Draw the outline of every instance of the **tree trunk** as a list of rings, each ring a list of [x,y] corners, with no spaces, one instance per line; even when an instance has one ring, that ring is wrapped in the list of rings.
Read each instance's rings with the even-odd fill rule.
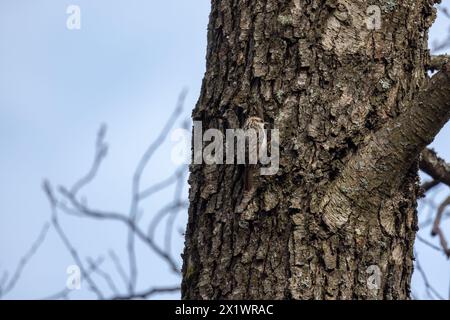
[[[418,157],[422,148],[432,140],[436,132],[428,128],[432,120],[421,116],[417,101],[427,101],[420,94],[422,87],[428,83],[426,69],[429,62],[428,30],[434,20],[433,0],[213,0],[208,32],[207,67],[199,101],[193,113],[193,121],[201,121],[204,129],[214,128],[224,131],[229,128],[241,128],[248,117],[262,114],[268,127],[280,130],[280,171],[274,176],[257,176],[257,189],[243,212],[238,211],[244,192],[244,168],[240,165],[192,165],[190,179],[190,203],[183,271],[182,295],[183,299],[409,299],[413,266],[413,246],[417,229]],[[381,13],[381,28],[377,30],[369,26],[371,5],[377,5]]]

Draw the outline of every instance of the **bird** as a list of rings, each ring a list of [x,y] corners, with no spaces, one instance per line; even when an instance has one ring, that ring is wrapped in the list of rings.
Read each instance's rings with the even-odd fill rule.
[[[263,120],[259,117],[255,116],[250,116],[245,122],[243,128],[247,138],[250,140],[248,143],[248,151],[249,165],[253,165],[257,164],[257,162],[261,154],[265,152],[267,148],[267,137],[265,129],[265,124]],[[252,135],[257,139],[249,139]]]
[[[242,200],[236,212],[243,212],[256,191],[257,187],[255,181],[255,177],[257,170],[260,156],[266,152],[267,146],[267,137],[264,120],[256,116],[251,116],[246,119],[243,128],[247,140],[246,144],[248,147],[247,151],[248,159],[248,163],[245,164],[244,175],[244,183]],[[256,137],[256,139],[250,138],[251,137]]]

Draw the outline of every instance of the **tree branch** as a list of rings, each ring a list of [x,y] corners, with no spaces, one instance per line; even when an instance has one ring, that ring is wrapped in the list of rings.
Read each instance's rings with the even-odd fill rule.
[[[96,210],[92,210],[81,203],[67,190],[63,188],[60,188],[60,191],[73,206],[76,210],[76,212],[80,213],[85,216],[88,217],[101,220],[105,220],[118,221],[123,223],[129,228],[130,232],[134,233],[140,239],[161,258],[168,263],[168,264],[175,273],[179,274],[180,272],[179,268],[177,264],[170,255],[156,245],[153,240],[146,235],[130,218],[118,213],[111,212],[104,212]],[[69,213],[68,208],[63,206],[59,204],[60,208],[64,210]]]
[[[442,69],[444,65],[450,62],[450,56],[448,55],[434,55],[436,56],[432,56],[431,59],[430,63],[428,66],[428,70],[433,71],[437,71]]]
[[[118,296],[112,297],[111,300],[121,300],[142,299],[146,299],[156,294],[163,293],[169,293],[176,292],[181,290],[180,286],[175,286],[171,287],[163,287],[151,288],[145,291],[132,294],[128,295]]]
[[[88,283],[90,288],[96,295],[101,301],[104,297],[101,291],[93,280],[90,276],[85,267],[78,252],[72,244],[68,237],[61,226],[59,222],[57,206],[58,202],[55,197],[49,182],[45,181],[43,185],[43,188],[46,193],[48,199],[50,204],[52,216],[52,224],[63,243],[71,255],[77,265],[80,269],[82,274]]]
[[[89,267],[94,269],[94,272],[98,274],[101,278],[102,277],[110,289],[114,294],[119,294],[119,292],[112,277],[106,272],[101,269],[100,266],[95,267],[97,262],[90,258],[87,259]]]
[[[421,185],[421,188],[425,193],[429,191],[440,184],[440,181],[436,180],[433,179],[433,180],[425,182]]]
[[[129,280],[123,267],[120,260],[114,250],[109,250],[108,254],[116,270],[122,279],[123,283],[126,285],[128,285],[129,281],[128,283]]]
[[[440,226],[443,214],[446,207],[450,205],[450,196],[443,201],[443,203],[439,206],[437,214],[434,221],[432,230],[431,235],[434,236],[439,236],[440,244],[444,252],[447,256],[447,258],[450,258],[450,248],[449,248],[443,232]]]
[[[416,259],[415,266],[416,270],[418,271],[422,278],[426,289],[426,291],[429,297],[434,298],[433,295],[438,299],[441,300],[445,300],[442,295],[440,295],[438,291],[433,287],[428,279],[428,278],[420,263],[417,253],[415,253],[415,261]]]
[[[66,287],[58,292],[48,296],[40,300],[50,300],[67,299],[69,295],[69,294],[74,291]],[[95,260],[93,264],[91,263],[86,271],[89,276],[93,274],[100,265],[104,262],[104,259],[105,258],[101,257],[96,260]]]
[[[45,223],[39,235],[32,245],[28,252],[21,258],[19,263],[12,277],[6,285],[7,273],[4,274],[2,281],[0,281],[0,298],[7,294],[14,288],[22,273],[24,269],[30,260],[35,254],[41,246],[45,239],[47,235],[50,225],[49,223]],[[3,286],[3,282],[5,283]]]
[[[137,166],[133,176],[130,209],[129,214],[130,224],[137,224],[139,208],[141,197],[141,180],[148,163],[153,155],[165,140],[180,114],[183,108],[185,99],[188,91],[186,89],[181,92],[178,98],[177,106],[160,133],[154,142],[146,149]],[[128,234],[127,245],[128,250],[130,274],[129,287],[129,293],[133,295],[137,280],[137,272],[138,272],[136,259],[135,246],[135,233],[131,229]]]
[[[436,181],[443,183],[450,187],[450,165],[446,163],[446,161],[442,159],[438,156],[434,150],[430,149],[424,149],[421,154],[420,165],[420,169],[430,176]]]
[[[92,181],[96,176],[101,164],[103,160],[106,156],[108,151],[108,145],[104,141],[106,133],[107,127],[103,124],[100,128],[97,134],[96,146],[95,153],[95,157],[91,167],[87,174],[80,179],[73,185],[71,189],[71,193],[75,195],[84,187]]]
[[[418,240],[430,248],[434,250],[442,253],[443,252],[444,252],[441,247],[435,245],[427,240],[423,238],[419,235],[416,235],[416,239]]]
[[[392,190],[398,188],[402,182],[402,178],[416,160],[421,151],[431,142],[450,118],[450,64],[446,64],[428,83],[425,88],[420,91],[417,102],[395,119],[390,120],[383,128],[373,134],[365,146],[361,147],[357,154],[351,158],[339,177],[330,186],[318,205],[314,203],[312,209],[322,213],[323,220],[330,230],[335,231],[343,226],[348,220],[355,206],[366,212],[376,212],[379,208],[366,200],[384,194],[390,194]]]

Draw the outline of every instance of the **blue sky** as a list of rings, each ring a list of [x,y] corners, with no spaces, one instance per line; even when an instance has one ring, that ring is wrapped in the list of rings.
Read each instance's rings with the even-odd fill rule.
[[[142,153],[159,131],[175,105],[178,93],[186,86],[189,92],[181,120],[188,119],[198,97],[205,66],[206,30],[210,5],[209,0],[184,1],[180,0],[151,1],[145,0],[111,1],[101,0],[0,0],[0,199],[0,275],[5,270],[12,271],[50,216],[48,204],[41,189],[42,179],[47,178],[56,185],[69,185],[86,172],[92,162],[95,135],[101,123],[108,124],[107,140],[110,146],[110,152],[100,171],[97,179],[82,192],[89,200],[90,206],[126,212],[129,206],[132,173]],[[27,267],[16,287],[7,297],[28,299],[45,297],[64,288],[66,281],[66,267],[74,263],[54,231],[50,232],[41,249]],[[126,236],[123,228],[113,223],[98,223],[65,216],[61,222],[83,257],[105,256],[109,248],[113,248],[123,256]],[[180,280],[143,247],[139,245],[140,290],[152,285],[174,284]],[[430,273],[430,279],[446,297],[450,274],[449,261],[419,244],[417,248],[424,268]],[[144,176],[144,185],[161,180],[176,169],[170,160],[170,141],[167,141],[152,161]],[[81,7],[81,30],[70,31],[66,27],[66,9],[71,3]],[[172,190],[168,190],[145,202],[144,210],[150,216],[170,200]],[[441,155],[450,160],[449,140],[450,130],[448,125],[439,135],[434,145]],[[450,23],[441,16],[432,31],[432,39],[441,38],[450,28]],[[73,294],[73,298],[93,298],[92,294],[85,288]],[[181,252],[183,242],[181,238],[174,246],[174,250]],[[184,228],[185,215],[177,221],[177,228]],[[414,276],[414,285],[419,291],[422,281]],[[179,294],[169,294],[159,298],[178,298]],[[105,268],[112,272],[111,265],[105,264]],[[441,197],[448,191],[443,187]]]

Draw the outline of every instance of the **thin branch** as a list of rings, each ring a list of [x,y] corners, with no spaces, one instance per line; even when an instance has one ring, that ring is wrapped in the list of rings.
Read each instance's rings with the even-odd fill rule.
[[[148,237],[154,241],[156,230],[156,229],[161,222],[164,217],[173,212],[181,208],[185,208],[187,206],[187,202],[181,202],[179,203],[170,203],[166,205],[166,206],[159,210],[153,219],[148,229]],[[167,248],[165,248],[165,249],[167,253]],[[166,242],[166,247],[167,245],[167,240]]]
[[[445,49],[449,47],[450,45],[450,35],[449,35],[442,41],[435,41],[433,44],[432,52],[440,51]],[[438,11],[446,17],[450,19],[450,15],[449,11],[446,7],[442,5],[438,5],[437,7]],[[436,3],[440,3],[440,1],[435,1]]]
[[[114,282],[114,281],[108,273],[104,271],[99,267],[97,267],[94,272],[104,279],[106,283],[112,292],[116,295],[118,294],[118,290]],[[88,258],[88,263],[90,267],[96,266],[95,265],[95,261],[91,260],[93,259]]]
[[[8,280],[8,277],[9,275],[7,271],[4,271],[2,276],[0,280],[0,297],[3,296],[4,287],[5,287]]]
[[[101,212],[103,211],[93,210],[87,207],[83,204],[78,201],[69,191],[63,188],[60,188],[60,192],[67,198],[74,207],[77,210],[84,215],[84,216],[101,220],[105,220],[118,221],[125,224],[129,229],[132,232],[146,244],[161,258],[172,268],[170,269],[178,274],[180,273],[179,268],[176,263],[169,255],[156,245],[152,239],[146,236],[144,232],[134,223],[127,217],[121,214],[117,213]],[[63,205],[59,204],[60,208],[64,210],[65,208]]]
[[[113,212],[106,212],[89,208],[83,199],[78,199],[79,191],[94,180],[107,153],[108,147],[105,142],[106,126],[103,125],[97,133],[96,146],[94,160],[89,170],[84,176],[74,183],[72,188],[58,187],[59,195],[63,197],[60,202],[53,192],[49,183],[45,182],[43,187],[52,208],[52,223],[59,236],[77,264],[89,284],[90,288],[99,298],[103,300],[103,294],[90,275],[93,271],[103,278],[116,297],[146,297],[159,292],[178,290],[180,288],[156,288],[140,293],[134,292],[137,279],[137,270],[135,250],[135,236],[150,248],[154,253],[165,261],[176,274],[181,274],[175,259],[170,256],[171,239],[173,226],[177,211],[187,206],[186,202],[182,202],[182,191],[186,168],[180,168],[170,177],[146,189],[141,192],[141,178],[153,155],[163,143],[181,112],[187,91],[183,91],[179,96],[177,107],[156,139],[147,149],[141,158],[133,175],[132,192],[132,197],[129,215]],[[111,250],[109,254],[115,267],[128,289],[128,296],[120,296],[118,289],[109,274],[100,269],[96,268],[93,261],[88,260],[88,268],[84,267],[82,260],[60,225],[58,215],[58,211],[78,217],[86,217],[101,220],[119,221],[125,225],[128,229],[127,251],[130,264],[130,273],[128,277],[117,255]],[[154,240],[143,232],[138,225],[138,216],[141,211],[139,207],[140,201],[146,199],[155,193],[168,187],[176,182],[174,207],[169,211],[170,215],[166,227],[168,234],[165,239],[165,250],[159,247]],[[57,297],[67,298],[67,291],[63,290]]]
[[[152,296],[156,294],[177,292],[181,290],[180,286],[174,286],[172,287],[158,287],[149,289],[145,291],[136,293],[131,295],[116,296],[111,298],[113,300],[121,300],[142,299],[147,299]]]
[[[432,201],[428,198],[422,198],[421,200],[420,198],[420,203],[427,206],[428,210],[427,211],[423,210],[420,213],[420,215],[425,217],[425,219],[419,223],[419,229],[422,229],[427,227],[431,224],[434,217],[434,214],[437,209],[437,205],[436,207],[433,201]]]
[[[88,173],[76,182],[71,189],[71,193],[75,195],[85,186],[91,182],[94,179],[103,160],[107,156],[108,146],[104,141],[106,133],[107,127],[103,124],[100,128],[97,135],[95,155],[93,163]]]
[[[449,47],[450,45],[450,36],[447,37],[447,38],[440,42],[436,41],[433,42],[433,45],[432,52],[438,52],[443,50]]]
[[[30,260],[35,254],[41,246],[45,239],[48,233],[50,227],[50,223],[45,223],[40,232],[39,235],[30,248],[26,254],[21,258],[17,267],[12,277],[9,282],[5,287],[0,293],[0,297],[1,297],[7,294],[14,288],[17,283],[24,269]]]
[[[39,300],[50,300],[67,299],[69,295],[73,290],[66,287],[67,288],[65,288],[58,292]],[[86,271],[88,275],[89,275],[93,274],[98,267],[104,262],[104,258],[100,256],[92,265],[91,263]]]
[[[109,252],[108,253],[118,273],[121,277],[125,285],[128,285],[128,281],[129,281],[125,271],[121,264],[120,260],[116,254],[113,250],[109,250]]]
[[[171,212],[168,217],[166,225],[165,238],[165,248],[166,252],[171,253],[172,242],[172,238],[175,220],[176,216],[180,209],[187,208],[188,206],[188,202],[182,202],[182,194],[184,182],[186,171],[183,170],[182,174],[178,178],[174,193],[174,203],[178,205],[178,208]]]
[[[426,182],[421,185],[421,189],[426,193],[432,189],[440,184],[440,181],[436,180],[432,180],[427,182]]]
[[[430,283],[427,276],[420,263],[418,257],[417,253],[415,254],[416,260],[415,266],[417,271],[418,271],[422,278],[425,286],[426,288],[427,294],[431,297],[432,297],[431,293],[439,299],[441,300],[445,300],[438,292]]]
[[[147,149],[144,153],[139,162],[133,176],[131,200],[129,217],[132,224],[136,224],[137,217],[139,210],[139,204],[141,191],[140,186],[142,176],[147,165],[155,152],[162,144],[168,135],[173,126],[180,115],[183,108],[185,98],[187,94],[187,90],[183,90],[178,99],[177,106],[160,133],[156,139]],[[131,230],[128,234],[127,248],[129,260],[130,274],[129,289],[129,293],[133,295],[137,279],[137,266],[135,248],[135,235]]]
[[[140,193],[139,198],[141,200],[145,199],[151,196],[157,192],[161,191],[175,183],[176,183],[186,170],[187,169],[183,166],[182,166],[173,173],[172,175],[165,179],[151,186]]]
[[[433,225],[435,216],[433,216],[423,221],[425,222],[420,223],[419,228],[422,229],[428,227],[428,226]],[[443,217],[442,215],[442,220],[444,220],[450,218],[450,212],[444,212]],[[436,212],[437,208],[435,211],[432,212]]]
[[[59,223],[57,212],[57,201],[50,186],[49,182],[45,181],[43,185],[43,188],[47,196],[50,203],[52,215],[52,223],[54,227],[62,241],[74,260],[77,265],[80,269],[82,276],[85,278],[89,285],[91,290],[96,294],[99,299],[103,299],[104,298],[102,293],[95,283],[91,278],[87,272],[77,251],[70,241]]]
[[[449,11],[445,6],[439,5],[437,8],[439,11],[443,13],[446,17],[450,19],[450,13]]]
[[[450,205],[450,197],[447,197],[439,207],[434,222],[431,234],[433,236],[439,236],[440,243],[444,252],[447,256],[447,258],[450,258],[450,248],[449,248],[443,232],[440,226],[442,218],[442,216],[446,207]]]
[[[418,235],[417,234],[416,238],[423,243],[429,247],[433,249],[442,253],[443,252],[444,252],[442,248],[438,246],[437,246],[430,242]]]
[[[420,169],[432,177],[435,181],[443,183],[450,187],[450,165],[446,163],[446,161],[440,158],[434,150],[430,149],[424,149],[421,154],[420,165]]]

